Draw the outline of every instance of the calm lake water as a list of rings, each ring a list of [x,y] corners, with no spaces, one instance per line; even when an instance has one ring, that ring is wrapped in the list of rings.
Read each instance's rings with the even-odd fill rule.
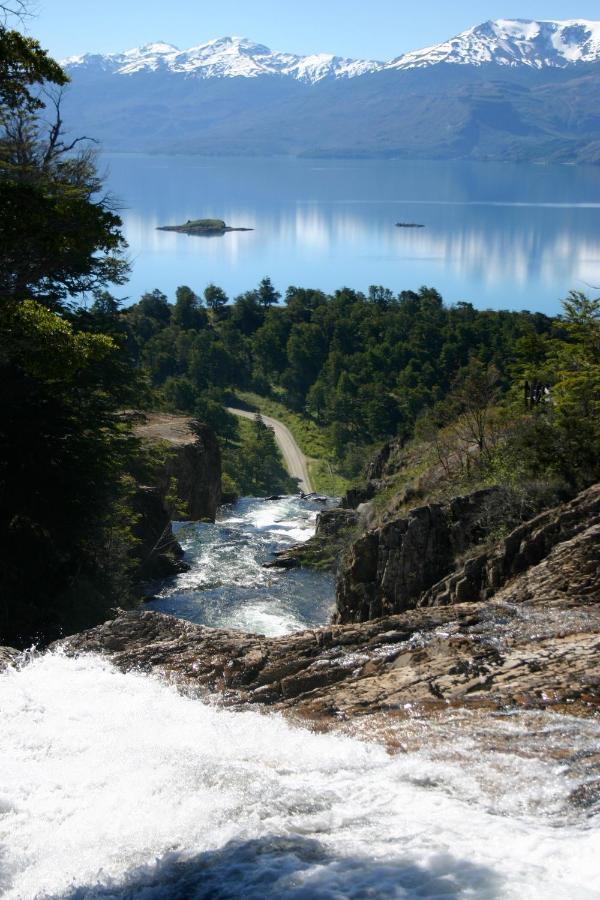
[[[479,308],[532,309],[554,314],[567,291],[600,284],[600,167],[555,167],[463,162],[363,161],[135,156],[105,156],[110,190],[120,199],[133,268],[131,282],[120,292],[134,300],[144,291],[157,287],[172,297],[178,284],[188,284],[199,293],[212,280],[232,295],[253,287],[267,274],[281,291],[291,284],[331,291],[344,285],[365,291],[370,284],[381,284],[395,291],[429,285],[437,288],[448,303],[466,299]],[[256,230],[213,237],[194,237],[157,231],[156,226],[215,216],[234,226],[250,227]],[[424,229],[396,229],[397,221],[421,223]]]

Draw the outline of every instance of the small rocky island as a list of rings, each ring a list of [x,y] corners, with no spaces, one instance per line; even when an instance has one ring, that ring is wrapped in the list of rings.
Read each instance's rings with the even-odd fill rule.
[[[238,227],[234,227],[228,226],[224,220],[218,219],[203,219],[189,220],[185,223],[180,225],[174,225],[158,226],[157,230],[169,231],[191,235],[206,236],[221,235],[228,232],[239,231],[252,231],[252,228]]]

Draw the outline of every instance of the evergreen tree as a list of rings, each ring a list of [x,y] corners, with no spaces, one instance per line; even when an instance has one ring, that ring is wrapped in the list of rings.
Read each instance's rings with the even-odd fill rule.
[[[257,293],[259,303],[264,307],[267,308],[278,303],[281,296],[279,292],[276,291],[269,277],[265,277],[261,281],[258,288]]]
[[[179,286],[176,291],[176,300],[172,314],[172,320],[173,324],[185,330],[192,330],[204,328],[207,323],[206,312],[202,309],[200,299],[188,286]]]
[[[64,141],[59,98],[50,91],[68,80],[60,68],[33,40],[0,27],[0,393],[0,542],[4,557],[0,572],[0,639],[22,646],[99,622],[117,602],[126,606],[131,600],[129,574],[133,551],[130,466],[137,449],[119,411],[139,401],[139,379],[130,362],[127,326],[120,319],[117,302],[103,291],[107,283],[121,283],[126,273],[119,219],[103,196],[92,153]],[[98,290],[92,309],[69,312],[75,294]],[[48,125],[41,97],[54,106],[54,117]]]
[[[75,294],[89,292],[108,283],[122,284],[129,268],[123,256],[126,245],[121,232],[121,221],[102,191],[102,183],[96,170],[94,153],[77,139],[65,141],[60,104],[60,93],[52,92],[52,85],[62,85],[67,79],[58,65],[47,57],[35,42],[16,33],[0,30],[0,162],[0,297],[9,300],[38,299],[51,308],[57,308]],[[30,91],[31,85],[39,85],[39,92],[54,109],[50,120],[42,102]]]
[[[211,283],[205,288],[204,297],[206,304],[214,313],[219,314],[228,303],[228,299],[227,295],[223,289]]]

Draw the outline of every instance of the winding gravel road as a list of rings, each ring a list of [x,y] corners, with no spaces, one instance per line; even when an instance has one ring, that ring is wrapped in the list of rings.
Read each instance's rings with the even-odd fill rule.
[[[265,415],[261,415],[263,422],[274,431],[277,443],[282,453],[288,472],[292,478],[298,479],[299,489],[309,494],[313,490],[308,469],[307,459],[301,451],[287,426],[280,421]],[[254,419],[257,413],[235,408],[228,408],[229,413],[248,419]]]

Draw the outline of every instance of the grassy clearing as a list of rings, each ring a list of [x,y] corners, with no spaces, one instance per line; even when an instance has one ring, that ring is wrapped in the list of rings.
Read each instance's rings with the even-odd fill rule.
[[[341,496],[347,489],[349,482],[336,471],[333,453],[324,430],[313,421],[289,409],[283,404],[271,398],[267,398],[254,393],[237,391],[235,395],[243,406],[283,422],[289,429],[301,450],[307,456],[310,477],[314,490],[332,496]]]

